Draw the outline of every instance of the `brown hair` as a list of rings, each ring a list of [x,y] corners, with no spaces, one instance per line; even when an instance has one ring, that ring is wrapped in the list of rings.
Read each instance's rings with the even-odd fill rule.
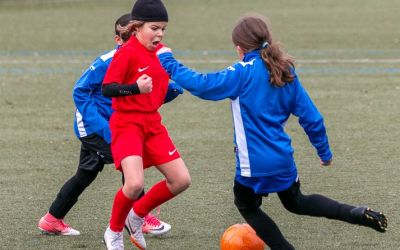
[[[294,58],[285,52],[281,47],[279,43],[272,40],[272,36],[267,24],[268,23],[267,18],[259,15],[249,15],[240,19],[235,26],[232,32],[232,40],[235,46],[239,46],[243,51],[245,53],[258,49],[261,49],[261,56],[270,73],[270,82],[274,85],[279,87],[291,82],[294,80],[294,76],[291,71],[294,66]]]
[[[137,29],[138,28],[144,25],[145,21],[141,20],[132,20],[130,24],[131,24],[130,29],[131,29],[131,33],[134,35],[136,35]]]
[[[119,17],[115,23],[115,34],[120,37],[121,37],[122,40],[126,42],[130,37],[132,34],[132,30],[131,25],[132,27],[132,21],[131,14],[125,14],[126,15],[122,15],[120,18]]]

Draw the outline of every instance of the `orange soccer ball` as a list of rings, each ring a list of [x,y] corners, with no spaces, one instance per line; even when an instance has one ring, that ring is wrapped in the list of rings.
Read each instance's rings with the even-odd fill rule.
[[[248,224],[244,223],[245,224],[235,224],[229,227],[224,233],[221,238],[220,245],[220,250],[264,250],[265,244],[256,234],[256,233]]]

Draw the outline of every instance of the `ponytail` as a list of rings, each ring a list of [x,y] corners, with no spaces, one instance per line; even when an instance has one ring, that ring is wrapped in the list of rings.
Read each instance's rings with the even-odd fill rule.
[[[294,65],[294,58],[287,54],[278,43],[272,41],[272,35],[267,23],[270,23],[266,17],[255,14],[253,15],[245,16],[238,21],[232,32],[232,41],[235,46],[239,46],[245,53],[252,51],[261,49],[261,56],[270,73],[270,83],[278,87],[284,86],[285,84],[294,81],[294,75],[292,72]]]
[[[292,72],[294,65],[294,58],[285,52],[281,47],[279,43],[274,43],[270,43],[272,44],[264,43],[261,50],[261,56],[264,62],[270,73],[270,83],[278,87],[281,87],[288,83],[292,82],[294,79],[294,75]]]

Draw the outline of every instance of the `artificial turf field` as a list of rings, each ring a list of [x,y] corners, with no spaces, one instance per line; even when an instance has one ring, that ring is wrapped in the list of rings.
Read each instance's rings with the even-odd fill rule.
[[[334,166],[321,168],[314,150],[294,116],[289,120],[286,130],[292,136],[295,155],[304,194],[320,193],[347,203],[358,205],[366,204],[386,213],[389,223],[388,231],[382,235],[373,230],[330,220],[292,215],[283,208],[275,194],[264,199],[263,207],[277,223],[288,240],[298,249],[400,249],[400,213],[399,209],[400,177],[399,166],[400,156],[400,19],[398,15],[400,0],[343,0],[333,1],[302,0],[257,0],[251,1],[229,0],[164,0],[169,12],[170,20],[164,42],[174,50],[177,58],[199,71],[219,70],[237,61],[230,39],[230,33],[235,21],[244,13],[256,11],[270,18],[275,39],[281,41],[289,53],[296,57],[299,77],[324,117],[334,157]],[[104,249],[102,237],[109,218],[113,197],[120,184],[120,174],[109,164],[82,196],[66,218],[66,222],[82,232],[79,237],[52,237],[41,235],[36,227],[39,218],[46,212],[62,184],[76,172],[80,145],[73,132],[74,107],[71,94],[74,83],[95,57],[105,51],[113,48],[113,25],[117,17],[130,11],[133,1],[119,0],[0,0],[0,11],[0,249]],[[190,171],[193,185],[185,192],[161,207],[160,218],[174,226],[169,234],[160,238],[147,238],[148,248],[155,250],[210,250],[219,248],[219,238],[229,225],[244,222],[233,204],[232,184],[234,172],[234,159],[232,141],[232,126],[229,101],[208,102],[197,99],[186,92],[173,102],[164,106],[161,111],[166,125]],[[147,189],[162,176],[153,168],[145,172]],[[126,237],[126,249],[132,248]]]

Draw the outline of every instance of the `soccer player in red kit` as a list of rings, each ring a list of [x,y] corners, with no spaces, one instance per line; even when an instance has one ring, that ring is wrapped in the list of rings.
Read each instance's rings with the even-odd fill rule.
[[[110,126],[112,134],[111,147],[116,168],[124,173],[125,182],[122,188],[116,192],[109,225],[104,235],[104,239],[107,249],[123,249],[123,229],[128,213],[134,213],[128,220],[131,241],[140,249],[146,249],[146,243],[142,233],[143,218],[152,210],[163,203],[169,200],[189,187],[191,179],[187,168],[161,121],[161,116],[158,111],[163,103],[168,87],[169,76],[162,67],[156,55],[156,51],[162,46],[161,41],[164,35],[168,20],[167,10],[161,0],[136,0],[132,10],[133,34],[129,41],[116,52],[104,79],[102,91],[104,96],[112,97],[112,107],[114,111],[110,120]],[[150,188],[146,194],[138,199],[144,185],[144,169],[154,165],[166,178]],[[143,94],[133,95],[138,92]]]

